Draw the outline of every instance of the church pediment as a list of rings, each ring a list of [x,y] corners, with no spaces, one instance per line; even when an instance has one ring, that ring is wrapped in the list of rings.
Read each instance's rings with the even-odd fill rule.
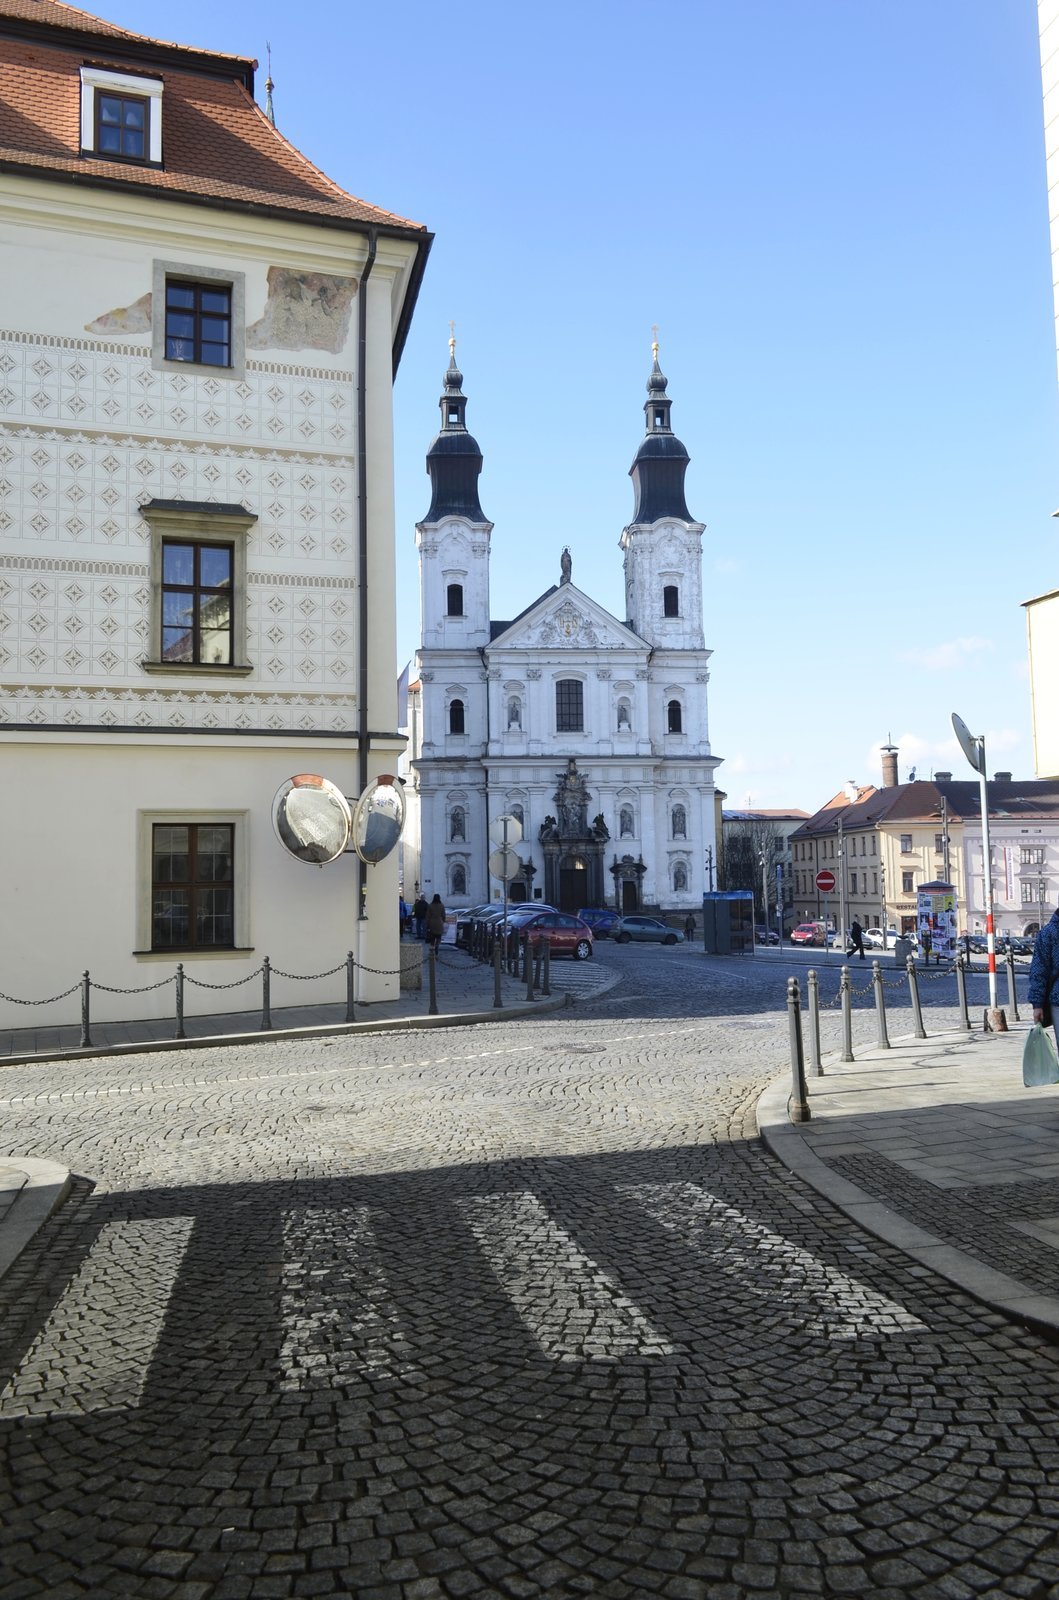
[[[643,650],[647,647],[633,632],[570,583],[566,583],[545,595],[491,643],[490,652],[505,649],[546,650],[550,649]]]

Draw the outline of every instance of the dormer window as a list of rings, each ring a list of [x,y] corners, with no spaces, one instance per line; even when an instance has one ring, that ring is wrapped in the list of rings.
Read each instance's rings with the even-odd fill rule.
[[[81,145],[83,153],[110,160],[160,165],[162,160],[162,105],[163,83],[160,78],[140,76],[100,67],[82,66],[81,71]]]

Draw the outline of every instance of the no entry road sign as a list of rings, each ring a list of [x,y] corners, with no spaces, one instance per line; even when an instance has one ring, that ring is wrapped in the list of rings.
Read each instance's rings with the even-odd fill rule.
[[[815,879],[816,888],[823,894],[829,894],[834,890],[836,882],[835,876],[832,871],[825,869],[818,872]]]

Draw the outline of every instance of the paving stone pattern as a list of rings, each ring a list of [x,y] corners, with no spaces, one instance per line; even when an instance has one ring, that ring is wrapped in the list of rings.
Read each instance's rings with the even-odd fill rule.
[[[763,1084],[786,1066],[785,970],[765,963],[707,962],[694,949],[600,950],[624,975],[611,994],[567,1012],[448,1031],[350,1037],[4,1069],[0,1074],[1,1149],[65,1161],[81,1179],[3,1282],[0,1333],[0,1600],[102,1596],[192,1600],[578,1596],[728,1600],[744,1597],[1059,1597],[1058,1353],[859,1230],[769,1157],[757,1139],[752,1110]],[[858,1013],[857,1037],[874,1038],[874,1018]],[[891,1028],[908,1031],[908,1013],[894,1007]]]

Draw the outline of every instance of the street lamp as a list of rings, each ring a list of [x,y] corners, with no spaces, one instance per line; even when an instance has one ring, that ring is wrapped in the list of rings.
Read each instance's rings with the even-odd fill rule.
[[[985,737],[972,735],[964,722],[957,714],[952,713],[952,724],[963,753],[971,766],[979,775],[983,849],[983,878],[986,920],[990,1011],[994,1013],[998,1011],[994,919],[994,909],[986,769]]]

